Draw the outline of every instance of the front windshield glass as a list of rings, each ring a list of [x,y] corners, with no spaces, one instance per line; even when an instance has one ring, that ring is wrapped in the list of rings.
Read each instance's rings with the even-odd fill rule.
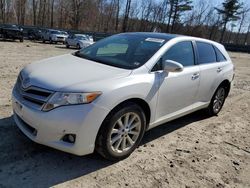
[[[142,35],[134,34],[118,34],[120,35],[115,35],[99,41],[94,44],[75,53],[76,56],[80,57],[101,63],[108,65],[126,69],[134,69],[139,67],[146,63],[166,42],[166,39],[154,38],[150,38],[146,36]]]
[[[59,31],[51,31],[52,34],[63,34]]]
[[[75,37],[79,40],[87,40],[86,36],[82,35],[82,36],[79,35]]]

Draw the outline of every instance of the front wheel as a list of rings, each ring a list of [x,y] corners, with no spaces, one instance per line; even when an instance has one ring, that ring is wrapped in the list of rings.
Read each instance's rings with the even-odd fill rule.
[[[77,44],[77,49],[81,49],[80,44]]]
[[[123,159],[129,156],[138,146],[144,134],[146,127],[146,120],[145,115],[141,107],[133,103],[128,103],[126,105],[112,111],[104,121],[104,122],[98,133],[96,144],[96,148],[97,152],[107,159],[112,161],[119,160]]]
[[[209,115],[213,116],[218,114],[221,110],[224,104],[226,97],[226,88],[222,86],[219,86],[212,98],[212,99],[208,108]]]

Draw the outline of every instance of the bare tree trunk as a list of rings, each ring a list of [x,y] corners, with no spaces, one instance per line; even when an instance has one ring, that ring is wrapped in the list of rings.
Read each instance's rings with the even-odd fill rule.
[[[168,19],[166,32],[169,33],[170,25],[171,20],[173,12],[173,3],[170,4],[170,9]]]
[[[250,31],[250,24],[249,24],[247,33],[246,34],[244,41],[244,45],[247,45],[249,33]]]
[[[224,35],[226,30],[226,26],[228,21],[228,18],[226,18],[224,23],[223,26],[223,27],[220,39],[220,43],[224,42],[223,41]]]
[[[127,31],[127,28],[129,15],[131,3],[131,0],[127,0],[125,14],[124,18],[123,23],[122,31],[125,32]]]
[[[41,25],[44,26],[45,24],[45,19],[46,13],[45,15],[46,11],[46,2],[48,1],[44,0],[43,1],[42,8],[42,12]],[[43,0],[41,0],[41,1],[42,1]]]
[[[37,24],[36,20],[37,22],[37,6],[38,2],[35,0],[32,1],[33,5],[32,3],[33,13],[33,25],[36,25]]]
[[[242,16],[240,22],[240,23],[237,34],[235,40],[237,45],[239,43],[239,39],[238,41],[239,35],[240,33],[244,22],[248,12],[250,11],[250,8],[244,8],[242,12]]]
[[[53,26],[54,22],[54,0],[52,0],[51,5],[51,20],[50,27],[53,28],[54,24]]]
[[[115,29],[116,33],[118,30],[119,23],[119,19],[120,5],[120,0],[117,0],[117,4],[116,7],[117,5],[116,16]]]
[[[0,0],[0,9],[1,13],[0,16],[1,14],[0,20],[3,22],[1,23],[5,23],[5,16],[6,12],[5,8],[6,4],[6,0]]]

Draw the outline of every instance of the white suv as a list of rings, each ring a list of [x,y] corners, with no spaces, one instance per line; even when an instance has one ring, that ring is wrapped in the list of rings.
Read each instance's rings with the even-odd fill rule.
[[[51,58],[29,65],[22,70],[13,91],[13,106],[15,122],[25,135],[34,141],[60,150],[78,155],[83,155],[91,153],[96,150],[104,157],[111,160],[120,160],[130,155],[140,143],[145,131],[169,121],[197,110],[206,108],[211,116],[219,113],[229,92],[234,73],[232,61],[222,45],[212,41],[193,37],[154,33],[125,33],[109,37],[75,53]]]

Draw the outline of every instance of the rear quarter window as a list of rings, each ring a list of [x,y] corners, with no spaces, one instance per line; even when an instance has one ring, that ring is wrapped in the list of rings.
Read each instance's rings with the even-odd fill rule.
[[[216,54],[214,48],[211,44],[203,42],[196,42],[198,53],[199,60],[199,64],[204,64],[213,63],[217,62]]]
[[[215,48],[217,62],[222,62],[227,61],[227,60],[220,50],[216,47],[214,45],[214,50]]]

